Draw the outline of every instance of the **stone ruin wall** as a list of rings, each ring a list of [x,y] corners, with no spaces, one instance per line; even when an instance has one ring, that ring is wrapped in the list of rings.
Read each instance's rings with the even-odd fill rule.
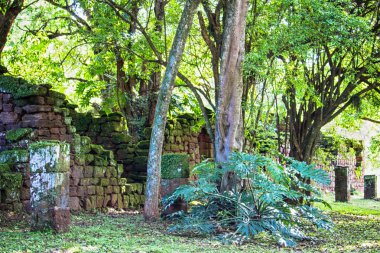
[[[363,163],[360,159],[355,157],[356,158],[348,159],[343,159],[341,158],[334,162],[333,167],[347,167],[349,171],[349,179],[351,188],[355,189],[357,191],[364,192],[364,182],[365,166],[361,166],[364,164]],[[330,185],[326,186],[323,186],[322,189],[326,191],[333,192],[335,191],[335,172],[333,169],[328,172],[331,181]],[[359,178],[354,171],[359,167],[363,168],[362,169],[361,173]]]
[[[33,142],[44,140],[55,140],[64,141],[70,144],[70,206],[71,210],[88,210],[107,207],[124,208],[140,208],[144,201],[144,183],[125,178],[123,165],[116,162],[113,152],[105,149],[101,146],[93,144],[89,137],[78,135],[72,123],[72,118],[70,112],[76,107],[67,102],[64,95],[50,90],[48,86],[38,86],[38,89],[33,89],[29,94],[15,95],[0,87],[0,168],[0,182],[22,175],[21,189],[10,189],[6,183],[0,183],[0,209],[10,210],[30,209],[30,175],[28,145]],[[28,134],[18,141],[9,141],[6,137],[9,130],[28,129]],[[25,85],[24,81],[20,79],[20,85]],[[18,79],[13,80],[17,85]]]
[[[14,90],[4,89],[0,79],[0,208],[5,210],[30,209],[30,180],[29,157],[27,150],[29,143],[45,140],[55,140],[64,141],[70,144],[70,210],[87,210],[111,207],[122,209],[140,208],[144,201],[147,155],[148,157],[150,129],[145,129],[146,139],[137,142],[125,133],[122,117],[116,113],[95,117],[90,114],[82,114],[75,111],[76,106],[69,103],[63,94],[50,90],[49,86],[39,85],[32,89],[21,79],[6,77],[17,84],[24,85],[30,92],[19,94],[14,94]],[[164,153],[184,153],[189,155],[190,167],[200,162],[203,158],[212,156],[212,144],[203,128],[195,132],[192,128],[196,122],[191,115],[185,115],[169,121],[165,134]],[[2,185],[8,174],[21,179],[21,190],[9,189],[5,192],[6,185]],[[20,139],[11,141],[6,138],[7,133],[16,129],[28,129],[27,134]],[[2,171],[1,167],[9,164],[11,168]],[[13,192],[13,197],[8,193]]]
[[[77,132],[82,135],[90,137],[93,143],[95,143],[113,151],[118,162],[122,163],[127,174],[136,179],[143,178],[146,173],[147,160],[149,149],[149,141],[151,128],[144,128],[144,137],[138,143],[125,133],[125,124],[121,115],[117,113],[113,113],[109,115],[102,115],[95,117],[89,113],[80,113],[72,112],[73,118],[73,123],[76,127]],[[198,163],[205,158],[213,157],[213,148],[212,143],[204,128],[194,129],[197,123],[194,115],[188,114],[183,114],[174,119],[169,119],[167,123],[167,127],[165,131],[165,137],[163,153],[185,153],[189,155],[189,162],[191,167]]]

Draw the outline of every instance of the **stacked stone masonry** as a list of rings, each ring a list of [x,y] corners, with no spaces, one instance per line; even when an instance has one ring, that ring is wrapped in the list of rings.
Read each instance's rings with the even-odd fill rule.
[[[127,208],[140,208],[144,200],[143,194],[144,188],[143,183],[135,183],[134,180],[122,177],[124,170],[123,165],[116,162],[113,152],[105,149],[101,146],[92,144],[91,138],[76,134],[76,129],[73,125],[73,119],[71,115],[77,106],[69,104],[64,95],[50,90],[49,86],[28,84],[22,79],[0,76],[0,167],[9,168],[3,173],[0,169],[0,196],[2,209],[19,209],[22,205],[26,210],[30,210],[30,173],[27,148],[30,143],[42,140],[57,140],[69,143],[71,147],[70,170],[70,209],[75,210],[87,210],[104,207]],[[9,187],[1,184],[1,179],[11,174],[16,176],[20,173],[22,180],[19,187],[11,193]],[[14,88],[19,86],[19,92]]]
[[[9,168],[3,173],[0,168],[0,189],[1,209],[23,209],[30,210],[30,172],[27,148],[32,143],[44,140],[56,140],[70,143],[70,209],[75,210],[88,210],[107,207],[135,209],[141,207],[144,201],[144,188],[146,177],[147,160],[149,148],[150,128],[144,129],[144,135],[139,141],[126,134],[126,125],[121,114],[115,113],[94,116],[89,113],[78,113],[75,106],[68,102],[63,94],[51,90],[49,85],[32,85],[21,79],[8,76],[0,76],[0,165]],[[186,114],[168,121],[165,137],[164,153],[180,153],[189,154],[190,168],[206,157],[211,157],[213,153],[211,142],[203,128],[196,127],[197,121],[193,115]],[[11,174],[20,179],[20,185],[11,191],[1,184],[1,178]],[[17,159],[10,161],[1,161],[2,157],[7,157],[8,153],[15,154],[20,150],[25,153],[26,158]]]

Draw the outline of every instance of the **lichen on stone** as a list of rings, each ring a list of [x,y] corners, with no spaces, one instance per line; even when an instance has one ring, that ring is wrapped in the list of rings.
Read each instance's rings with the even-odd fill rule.
[[[52,140],[50,141],[43,141],[34,143],[29,145],[30,159],[30,169],[32,173],[41,173],[62,172],[66,172],[69,168],[70,158],[69,154],[70,148],[69,144],[62,142]]]

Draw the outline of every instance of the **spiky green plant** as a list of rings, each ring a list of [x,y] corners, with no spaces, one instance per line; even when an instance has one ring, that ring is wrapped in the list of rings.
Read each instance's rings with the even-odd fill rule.
[[[322,199],[317,184],[330,184],[329,176],[325,171],[317,169],[312,165],[287,158],[285,166],[265,156],[234,152],[230,157],[229,162],[219,167],[214,162],[204,162],[195,167],[193,171],[198,179],[180,187],[169,197],[164,202],[166,207],[170,206],[176,199],[181,198],[190,204],[190,209],[188,213],[180,212],[170,217],[177,217],[178,222],[170,228],[171,231],[204,234],[223,232],[230,234],[229,238],[249,239],[262,232],[267,232],[275,236],[279,244],[286,246],[295,246],[297,240],[307,239],[303,228],[311,224],[319,228],[328,229],[332,228],[332,223],[327,215],[320,210],[312,206],[313,202],[321,202],[328,206]],[[218,186],[227,171],[235,175],[238,182],[233,190],[221,192]],[[312,184],[306,184],[307,178],[311,180]]]

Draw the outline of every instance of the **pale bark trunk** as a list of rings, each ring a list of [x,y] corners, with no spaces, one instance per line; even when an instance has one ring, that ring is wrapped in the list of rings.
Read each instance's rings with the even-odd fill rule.
[[[243,146],[243,139],[242,104],[243,83],[242,72],[242,62],[245,50],[245,36],[246,18],[248,7],[248,0],[232,0],[226,2],[224,24],[223,39],[221,51],[221,58],[219,92],[217,100],[216,121],[215,140],[216,152],[216,163],[222,163],[227,161],[232,151],[241,151]],[[235,180],[226,173],[221,186],[221,190],[228,190]]]
[[[159,192],[161,176],[161,158],[165,127],[167,118],[166,118],[170,102],[175,79],[176,78],[187,38],[189,34],[195,12],[201,0],[188,0],[185,5],[177,30],[170,53],[169,59],[160,89],[156,107],[150,143],[147,172],[147,185],[145,195],[144,215],[145,219],[149,221],[159,218]]]

